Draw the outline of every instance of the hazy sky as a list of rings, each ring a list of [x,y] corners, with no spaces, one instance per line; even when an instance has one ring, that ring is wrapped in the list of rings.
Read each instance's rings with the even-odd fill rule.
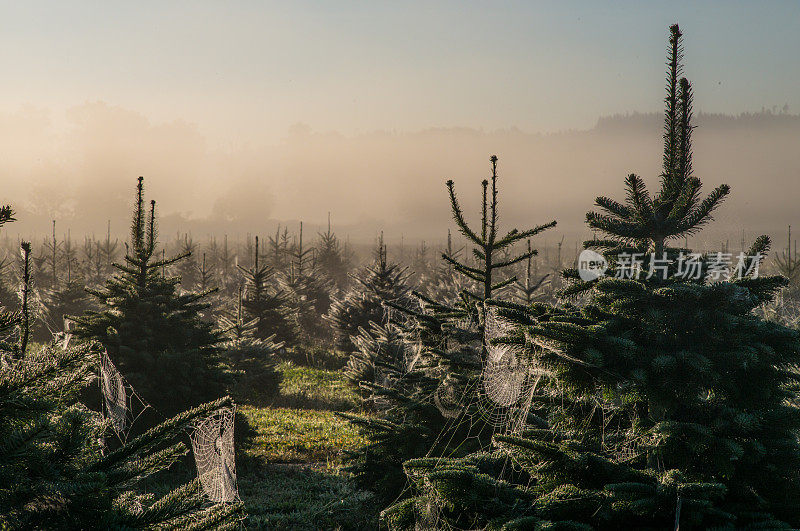
[[[21,213],[17,230],[45,233],[54,217],[78,231],[103,231],[109,218],[115,228],[124,228],[137,175],[143,175],[169,230],[209,230],[225,219],[229,230],[271,232],[277,222],[323,224],[329,210],[340,229],[369,238],[383,228],[390,235],[445,235],[450,222],[444,180],[455,178],[466,205],[474,205],[492,153],[501,158],[504,221],[523,227],[557,218],[562,230],[585,231],[584,217],[598,193],[617,197],[625,174],[638,171],[654,188],[660,165],[661,124],[655,115],[637,126],[635,119],[620,131],[594,126],[601,115],[662,111],[668,26],[679,21],[685,35],[686,75],[694,82],[696,111],[733,114],[789,106],[789,113],[800,112],[800,1],[734,2],[588,1],[576,2],[266,2],[260,1],[0,2],[0,203],[11,202]],[[725,181],[734,187],[734,198],[716,226],[734,230],[780,230],[794,219],[800,186],[799,118],[780,116],[763,122],[697,120],[695,170],[709,189]]]
[[[679,22],[686,35],[687,74],[699,88],[695,106],[703,111],[732,113],[788,104],[792,112],[800,109],[800,3],[794,0],[763,2],[681,2],[619,1],[491,2],[195,1],[185,2],[4,2],[0,8],[0,111],[12,111],[25,103],[48,110],[57,125],[68,108],[97,100],[141,113],[153,122],[183,120],[194,123],[209,142],[222,146],[281,139],[292,124],[305,123],[315,130],[357,134],[376,130],[405,131],[442,126],[463,126],[492,129],[516,126],[528,132],[592,127],[598,116],[634,110],[657,111],[663,94],[663,62],[669,23]]]

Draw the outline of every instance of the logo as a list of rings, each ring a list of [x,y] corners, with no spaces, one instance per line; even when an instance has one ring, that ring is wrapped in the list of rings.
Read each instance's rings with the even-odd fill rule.
[[[602,277],[605,273],[608,267],[608,263],[604,256],[595,251],[589,249],[585,249],[580,254],[578,260],[578,270],[580,278],[584,281],[590,281]]]

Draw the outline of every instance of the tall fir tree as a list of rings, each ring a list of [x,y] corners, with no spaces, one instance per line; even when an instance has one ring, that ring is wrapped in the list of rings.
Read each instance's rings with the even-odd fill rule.
[[[336,234],[332,231],[330,213],[329,211],[327,230],[325,233],[318,233],[319,239],[315,247],[315,251],[316,263],[319,270],[334,282],[336,287],[340,289],[344,288],[348,281],[348,272],[345,266],[341,244]]]
[[[101,307],[99,311],[90,311],[81,316],[74,316],[75,326],[73,331],[79,339],[99,341],[107,350],[110,358],[141,396],[163,414],[168,415],[222,394],[229,379],[225,369],[220,363],[218,344],[222,340],[211,324],[201,320],[198,314],[209,306],[202,301],[206,293],[179,293],[180,278],[163,276],[163,271],[169,266],[187,258],[185,254],[157,260],[157,236],[156,203],[151,200],[149,212],[145,211],[143,177],[138,180],[130,240],[123,264],[112,264],[117,273],[106,281],[103,289],[87,289]]]
[[[505,336],[494,339],[491,345],[509,345],[536,380],[526,429],[493,436],[495,452],[474,454],[462,459],[409,461],[404,467],[420,496],[391,507],[383,514],[391,528],[409,528],[428,517],[441,527],[605,529],[726,528],[796,528],[800,522],[800,506],[796,500],[800,486],[798,433],[800,414],[796,401],[800,341],[797,332],[759,319],[752,310],[772,297],[786,281],[783,277],[758,277],[756,268],[770,241],[763,235],[740,260],[743,273],[727,280],[719,278],[720,254],[688,256],[688,250],[669,246],[669,241],[698,231],[729,191],[722,184],[701,200],[699,179],[693,175],[691,163],[691,85],[681,74],[681,31],[673,25],[669,45],[663,167],[660,192],[652,198],[637,175],[626,178],[627,200],[624,204],[601,196],[595,203],[604,212],[587,214],[587,224],[609,237],[584,243],[586,247],[602,251],[609,264],[607,276],[582,280],[578,269],[564,271],[570,283],[566,294],[582,293],[589,299],[584,306],[552,307],[539,303],[526,307],[494,301],[500,319],[509,325]],[[631,263],[635,255],[642,259],[639,268]],[[685,274],[689,263],[695,264],[690,275]]]
[[[298,240],[289,248],[289,271],[282,278],[287,293],[290,309],[298,331],[298,337],[304,345],[309,346],[319,342],[329,340],[331,333],[326,321],[321,318],[330,308],[332,293],[335,288],[331,278],[320,271],[316,256],[316,248],[303,246],[303,225],[301,221]]]
[[[265,340],[274,336],[276,340],[290,346],[294,345],[297,341],[297,332],[294,321],[292,320],[286,292],[280,285],[273,269],[268,265],[262,264],[259,260],[259,240],[256,235],[254,242],[252,267],[246,268],[238,266],[244,278],[244,290],[243,307],[249,319],[257,319],[256,328],[254,334],[254,338]]]
[[[410,305],[410,288],[406,269],[388,260],[386,247],[381,234],[375,253],[374,263],[366,266],[359,272],[353,275],[353,286],[340,297],[334,300],[325,318],[330,322],[334,330],[335,347],[342,352],[350,354],[356,351],[354,340],[360,329],[370,330],[370,323],[384,324],[386,322],[387,310],[383,303],[390,302],[404,306]]]
[[[69,347],[55,342],[30,352],[25,339],[29,325],[26,318],[0,310],[0,460],[0,527],[7,529],[52,529],[171,528],[188,526],[195,529],[235,528],[242,517],[242,503],[209,505],[198,480],[181,486],[156,499],[142,489],[144,480],[169,467],[188,452],[186,445],[177,440],[194,421],[232,403],[228,397],[209,403],[170,419],[112,452],[103,444],[111,425],[101,415],[89,410],[78,401],[82,389],[95,379],[99,360],[97,345],[90,343]],[[23,294],[30,289],[31,248],[29,242],[21,242],[25,268],[22,275]],[[14,220],[11,207],[0,207],[0,226]]]
[[[499,235],[499,215],[497,157],[491,156],[491,179],[482,181],[481,227],[476,232],[468,225],[455,193],[453,181],[447,183],[453,217],[460,231],[474,244],[475,265],[468,265],[451,252],[442,253],[442,258],[458,274],[474,282],[477,289],[463,289],[454,304],[434,300],[418,291],[412,293],[417,304],[399,304],[393,300],[383,302],[393,311],[392,330],[403,338],[406,353],[401,364],[394,355],[380,365],[382,382],[362,381],[361,386],[370,391],[371,400],[385,404],[379,415],[373,417],[345,414],[370,440],[370,444],[348,455],[347,467],[360,485],[373,491],[385,502],[410,495],[403,467],[403,461],[413,458],[459,457],[488,446],[494,427],[493,422],[481,407],[480,371],[487,352],[483,345],[482,309],[484,301],[516,279],[513,275],[502,279],[503,271],[537,252],[533,250],[500,261],[497,254],[519,241],[529,238],[556,224],[552,222],[521,232],[514,228],[503,236]],[[359,339],[360,350],[354,360],[368,368],[368,362],[383,358],[380,352],[364,352],[372,343]],[[388,336],[382,341],[380,337],[371,345],[382,348],[389,342]]]

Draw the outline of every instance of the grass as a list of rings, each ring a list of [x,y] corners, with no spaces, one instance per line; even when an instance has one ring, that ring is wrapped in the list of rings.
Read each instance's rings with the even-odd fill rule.
[[[239,478],[239,493],[245,504],[245,510],[248,516],[245,525],[250,529],[290,529],[305,530],[328,529],[357,530],[378,528],[377,516],[379,509],[371,494],[355,489],[344,476],[331,469],[301,465],[263,465],[256,470],[250,470]]]
[[[299,365],[296,361],[281,361],[276,368],[280,383],[276,392],[259,379],[259,371],[245,370],[248,377],[237,390],[237,414],[249,425],[250,437],[237,451],[237,471],[239,494],[244,503],[247,516],[245,525],[248,529],[357,530],[378,528],[377,516],[380,509],[372,494],[355,488],[344,473],[339,470],[344,451],[356,449],[367,442],[349,422],[336,416],[333,411],[357,410],[359,402],[357,395],[347,383],[341,371]],[[189,459],[158,478],[150,491],[162,494],[197,475]],[[245,434],[237,429],[237,439]]]
[[[358,406],[358,397],[354,390],[348,385],[341,370],[330,370],[301,366],[289,361],[283,361],[276,368],[283,376],[280,386],[279,394],[273,402],[273,406],[320,410],[337,411],[350,410]]]
[[[281,408],[257,408],[245,406],[239,410],[249,423],[256,434],[247,450],[248,454],[271,463],[320,463],[339,464],[343,451],[354,450],[367,442],[351,424],[328,411]]]

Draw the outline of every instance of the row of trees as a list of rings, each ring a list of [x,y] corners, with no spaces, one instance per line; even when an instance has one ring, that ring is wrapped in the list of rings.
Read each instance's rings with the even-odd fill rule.
[[[601,254],[609,265],[605,276],[583,281],[579,269],[565,269],[561,301],[531,301],[531,280],[525,282],[524,298],[515,299],[501,289],[518,281],[502,271],[528,259],[535,251],[500,259],[497,251],[552,226],[547,224],[525,232],[498,233],[496,157],[492,157],[492,178],[484,182],[481,224],[476,230],[467,223],[450,180],[447,184],[456,226],[472,244],[476,263],[468,265],[445,252],[442,261],[464,279],[454,298],[411,291],[411,302],[386,297],[382,305],[393,310],[390,323],[360,328],[348,369],[374,415],[343,414],[369,436],[370,444],[349,456],[349,467],[362,487],[376,491],[388,506],[382,518],[391,529],[438,528],[553,529],[796,528],[800,523],[798,458],[800,339],[797,330],[762,318],[759,309],[774,299],[789,282],[786,277],[757,275],[770,243],[766,236],[759,236],[748,251],[741,278],[721,280],[713,274],[714,254],[699,255],[696,278],[681,277],[677,263],[692,251],[675,244],[701,229],[731,190],[723,184],[701,197],[701,182],[692,169],[692,86],[682,75],[682,35],[677,25],[670,27],[663,165],[658,193],[650,195],[642,178],[632,173],[625,180],[626,201],[599,196],[586,224],[604,237],[586,241],[585,247]],[[646,257],[640,270],[663,267],[667,275],[623,275],[632,252]],[[784,255],[786,269],[793,256]]]

